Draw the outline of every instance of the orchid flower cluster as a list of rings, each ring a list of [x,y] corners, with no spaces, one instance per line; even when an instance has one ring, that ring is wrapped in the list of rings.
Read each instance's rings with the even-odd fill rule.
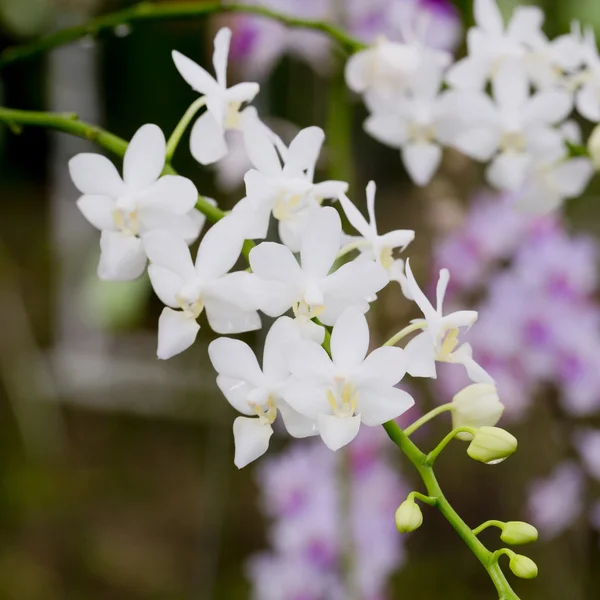
[[[100,279],[130,280],[147,271],[156,294],[165,305],[158,324],[158,358],[169,359],[193,345],[200,327],[198,320],[205,311],[209,327],[219,335],[239,334],[263,327],[259,311],[276,320],[266,335],[262,367],[248,345],[230,337],[217,338],[209,347],[210,360],[218,374],[217,383],[231,405],[243,415],[235,420],[236,464],[241,468],[266,452],[278,413],[292,437],[319,435],[330,449],[337,450],[355,438],[361,423],[376,427],[401,415],[415,403],[410,395],[397,387],[407,373],[417,377],[436,377],[436,361],[462,364],[474,382],[492,384],[492,378],[474,361],[469,344],[458,344],[459,330],[474,324],[478,314],[469,310],[443,315],[443,301],[449,278],[448,270],[441,270],[435,308],[421,291],[408,264],[394,256],[395,250],[404,250],[415,237],[411,229],[379,233],[375,218],[375,183],[367,187],[368,221],[346,195],[348,184],[340,181],[314,182],[314,170],[325,135],[319,127],[303,128],[287,147],[261,120],[253,107],[241,108],[258,92],[258,83],[241,83],[227,88],[226,71],[231,32],[225,28],[216,34],[214,57],[215,78],[187,57],[173,51],[174,64],[188,84],[201,94],[206,109],[190,130],[190,152],[201,164],[211,164],[226,156],[225,130],[239,129],[254,167],[245,174],[246,195],[229,214],[211,227],[201,240],[194,261],[188,245],[196,240],[205,221],[195,207],[197,192],[193,182],[179,175],[162,174],[168,145],[159,127],[149,124],[139,128],[125,154],[122,178],[109,160],[97,154],[78,154],[69,164],[74,183],[83,194],[77,204],[86,218],[101,231]],[[423,317],[409,328],[422,331],[403,349],[390,345],[369,352],[370,336],[365,314],[376,295],[396,278],[422,311]],[[246,240],[265,240],[272,219],[277,222],[280,242],[260,241],[248,254],[250,271],[235,268]],[[357,234],[344,237],[339,212],[332,206],[323,206],[325,199],[337,200]],[[327,335],[330,353],[322,346]]]
[[[268,456],[258,471],[257,483],[260,491],[261,507],[271,521],[268,538],[270,550],[251,557],[247,566],[255,600],[278,600],[296,598],[323,600],[347,598],[344,568],[347,551],[352,553],[351,561],[356,567],[356,585],[360,597],[366,600],[384,599],[388,576],[402,565],[404,557],[403,538],[398,535],[391,516],[397,506],[397,498],[406,496],[409,490],[392,459],[391,445],[382,429],[363,429],[349,449],[349,456],[340,461],[340,455],[331,453],[321,444],[311,441],[294,443],[278,456]],[[349,501],[348,524],[344,524],[339,511]],[[339,483],[345,469],[349,472],[350,490]],[[344,469],[343,462],[349,462],[348,468]],[[347,491],[348,499],[340,498]],[[339,531],[346,526],[351,531]]]
[[[510,198],[481,193],[472,203],[462,227],[438,243],[435,249],[436,268],[461,265],[460,275],[454,279],[448,301],[459,303],[465,298],[475,295],[481,296],[478,326],[472,333],[470,341],[486,369],[496,380],[501,397],[510,399],[506,406],[507,416],[513,420],[526,418],[533,408],[532,401],[545,386],[552,385],[557,391],[564,422],[569,423],[569,431],[563,437],[580,461],[567,460],[558,465],[548,477],[535,481],[530,489],[529,510],[531,519],[547,538],[557,536],[585,512],[585,491],[591,491],[590,480],[600,480],[600,430],[578,425],[578,419],[596,416],[600,410],[599,378],[600,368],[600,346],[597,333],[600,322],[600,309],[596,297],[598,286],[597,268],[599,255],[597,242],[590,236],[569,234],[556,216],[525,217],[514,211]],[[440,373],[439,386],[442,395],[451,394],[464,383],[464,378],[455,372],[447,370]],[[590,512],[591,525],[600,529],[600,502]]]
[[[99,278],[130,281],[147,271],[154,291],[165,306],[159,318],[157,356],[168,360],[193,346],[203,319],[218,337],[209,344],[208,355],[217,375],[217,384],[230,405],[240,413],[233,423],[236,467],[244,467],[266,453],[277,420],[293,438],[319,436],[328,449],[338,451],[356,438],[361,427],[381,426],[420,470],[430,496],[412,491],[396,511],[396,526],[401,533],[416,530],[424,520],[416,500],[438,507],[478,556],[501,594],[513,593],[498,564],[500,555],[508,555],[511,569],[518,577],[533,578],[538,570],[530,559],[505,548],[492,553],[475,537],[488,523],[472,532],[450,507],[431,471],[434,461],[454,437],[469,442],[467,455],[488,465],[500,462],[516,451],[517,439],[496,425],[503,411],[492,376],[474,360],[472,347],[460,339],[463,331],[474,326],[478,313],[469,310],[445,311],[444,300],[450,280],[449,270],[441,268],[433,303],[417,284],[409,261],[397,257],[414,240],[414,230],[381,231],[376,222],[376,186],[372,181],[366,188],[367,219],[347,195],[349,186],[345,181],[315,181],[316,165],[325,136],[319,127],[302,128],[288,146],[262,121],[251,103],[260,87],[251,81],[228,86],[227,65],[232,33],[223,27],[214,38],[214,76],[189,58],[174,50],[173,63],[187,84],[199,94],[168,141],[156,125],[146,124],[136,132],[125,153],[122,176],[108,159],[94,154],[77,155],[69,163],[72,180],[82,194],[77,204],[90,223],[101,231]],[[402,431],[394,421],[412,407],[415,399],[400,386],[406,376],[436,379],[439,362],[460,366],[471,382],[443,408],[452,413],[453,430],[426,456],[409,439],[410,434],[440,411],[432,411]],[[199,196],[193,182],[174,173],[169,163],[185,129],[200,109],[204,109],[190,131],[190,153],[201,165],[214,165],[228,156],[231,134],[242,139],[252,167],[244,175],[245,195],[228,214],[215,207],[215,201]],[[371,305],[390,283],[423,313],[381,346],[375,344],[366,318]],[[372,52],[387,52],[386,44],[350,58],[347,71],[352,82],[374,75],[391,100],[398,81],[378,68],[371,72]],[[417,60],[414,73],[441,74],[447,66],[443,53],[412,43],[404,49]],[[492,522],[503,530],[501,539],[511,544],[534,540],[537,535],[529,524]],[[271,319],[260,361],[249,345],[231,336],[261,329],[265,316]],[[202,237],[193,256],[190,247],[199,237],[205,223],[200,211],[217,221]],[[414,165],[432,152],[415,144]],[[343,232],[341,212],[354,230],[350,236]],[[276,225],[278,241],[267,241],[272,225]],[[433,72],[419,61],[424,55],[433,61]],[[396,344],[412,335],[403,349]],[[250,266],[240,264],[242,254]]]
[[[370,113],[364,125],[365,130],[380,142],[400,150],[403,164],[416,185],[427,185],[440,166],[444,147],[453,148],[478,161],[488,163],[486,179],[495,189],[513,193],[516,204],[526,212],[545,213],[555,210],[565,199],[581,196],[594,172],[594,164],[585,154],[578,125],[568,119],[574,110],[583,118],[594,123],[600,122],[600,58],[592,29],[582,31],[576,23],[571,32],[550,41],[542,30],[544,14],[540,7],[518,6],[506,24],[495,0],[474,0],[475,25],[467,34],[467,56],[455,62],[449,53],[423,45],[417,37],[400,42],[381,38],[371,47],[354,55],[347,63],[346,78],[349,87],[362,96]],[[597,156],[597,135],[590,153]]]

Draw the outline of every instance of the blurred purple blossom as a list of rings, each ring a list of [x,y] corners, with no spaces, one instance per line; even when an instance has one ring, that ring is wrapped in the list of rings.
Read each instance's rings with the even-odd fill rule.
[[[334,22],[365,43],[371,43],[381,34],[395,41],[405,41],[408,36],[416,37],[428,46],[451,51],[459,44],[462,32],[462,25],[458,14],[450,0],[345,0],[242,0],[250,4],[257,4],[299,17]],[[271,20],[249,15],[236,15],[231,22],[234,33],[231,54],[246,76],[260,81],[268,76],[283,54],[291,54],[306,61],[318,71],[327,71],[331,64],[331,44],[327,37],[318,32],[299,29],[289,29]]]
[[[269,535],[271,549],[250,559],[248,572],[253,585],[253,597],[262,600],[342,600],[346,597],[342,573],[343,550],[346,533],[342,536],[344,499],[340,495],[345,486],[340,483],[340,461],[349,459],[351,478],[350,519],[354,544],[356,578],[364,600],[382,600],[389,575],[402,564],[403,556],[402,538],[395,528],[394,513],[408,491],[388,455],[391,444],[382,429],[370,428],[361,432],[344,457],[341,453],[331,453],[321,442],[304,440],[293,444],[279,456],[266,459],[257,474],[263,511],[272,519]]]

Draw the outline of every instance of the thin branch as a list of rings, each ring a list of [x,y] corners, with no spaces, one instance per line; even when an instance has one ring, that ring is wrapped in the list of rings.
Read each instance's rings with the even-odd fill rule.
[[[97,126],[79,120],[78,116],[73,113],[60,113],[25,111],[0,107],[0,123],[5,123],[14,131],[18,132],[22,126],[36,126],[63,132],[91,141],[118,156],[123,158],[129,142]],[[195,207],[204,214],[210,221],[215,222],[224,217],[225,213],[211,204],[203,197],[199,196]],[[167,163],[164,172],[171,174],[176,174],[175,170]]]
[[[106,30],[113,31],[118,25],[165,20],[186,20],[205,17],[219,13],[232,12],[248,13],[272,19],[290,27],[306,28],[320,31],[332,38],[348,53],[352,53],[364,47],[362,43],[331,23],[306,19],[284,14],[265,7],[242,4],[224,4],[217,2],[190,1],[192,2],[142,2],[126,9],[101,16],[84,24],[62,30],[29,44],[7,48],[0,55],[0,69],[14,62],[30,58],[54,48],[68,44],[88,36],[95,36]]]

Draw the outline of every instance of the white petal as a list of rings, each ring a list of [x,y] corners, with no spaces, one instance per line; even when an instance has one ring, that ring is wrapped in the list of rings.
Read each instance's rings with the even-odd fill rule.
[[[251,393],[256,389],[246,382],[241,380],[218,375],[216,379],[217,385],[231,406],[241,413],[248,416],[254,416],[256,414],[249,404],[248,399]]]
[[[165,268],[152,263],[148,268],[148,274],[154,290],[159,299],[166,305],[172,308],[176,308],[179,306],[175,295],[181,290],[185,282],[179,275]]]
[[[471,327],[476,321],[478,317],[477,311],[467,310],[462,310],[460,311],[456,311],[445,316],[441,319],[442,329],[446,331],[457,328],[466,327]]]
[[[123,178],[128,187],[136,189],[144,189],[157,181],[164,167],[166,152],[166,141],[163,133],[157,125],[151,124],[145,124],[137,130],[128,146],[124,157],[123,172]]]
[[[338,197],[347,218],[350,223],[361,235],[366,237],[371,235],[373,233],[369,224],[361,213],[345,194],[340,194]]]
[[[431,336],[426,330],[408,342],[404,349],[406,364],[406,372],[413,377],[417,377],[436,378],[435,352]]]
[[[210,342],[208,349],[209,357],[214,368],[219,375],[248,382],[258,388],[264,384],[264,377],[254,353],[250,347],[245,343],[239,340],[223,337]]]
[[[302,271],[291,251],[283,245],[271,242],[263,242],[251,250],[249,256],[249,261],[253,272],[261,279],[268,281],[277,281],[294,286],[298,286],[302,278]]]
[[[288,175],[298,175],[307,169],[310,171],[314,170],[325,136],[324,132],[321,128],[313,126],[301,130],[292,141],[289,147],[284,169],[284,173]]]
[[[269,214],[279,195],[281,190],[278,181],[254,169],[252,169],[245,174],[244,179],[246,190],[247,200],[258,210],[264,208],[268,208]]]
[[[243,82],[235,85],[228,89],[225,96],[227,101],[233,103],[240,103],[249,102],[253,100],[260,90],[260,87],[258,83],[250,82]]]
[[[404,249],[415,239],[415,232],[412,230],[395,230],[387,233],[378,237],[380,245],[386,248],[399,248]]]
[[[224,335],[243,333],[260,329],[262,325],[260,317],[257,311],[243,309],[234,304],[218,300],[207,299],[205,306],[206,316],[211,329],[217,333]]]
[[[301,299],[301,292],[297,286],[287,284],[276,281],[265,281],[257,277],[254,293],[257,303],[257,307],[268,316],[273,317],[278,317],[290,309],[297,302]]]
[[[111,197],[102,195],[89,195],[85,194],[78,199],[77,205],[85,218],[95,227],[100,230],[116,231],[114,220],[115,201]]]
[[[245,271],[236,271],[225,275],[217,279],[212,281],[205,286],[206,297],[209,297],[216,301],[221,301],[233,304],[246,311],[253,311],[258,309],[258,305],[256,288],[257,278],[252,274]]]
[[[214,40],[213,64],[218,84],[222,87],[226,87],[226,80],[227,64],[231,39],[232,33],[228,27],[222,27],[217,33]]]
[[[504,29],[504,25],[501,13],[495,0],[475,0],[474,7],[474,17],[476,22],[485,32],[498,35],[502,33]]]
[[[327,400],[325,388],[312,382],[304,382],[292,378],[283,390],[283,395],[286,402],[297,412],[310,420],[315,421],[320,414],[331,414],[332,410]]]
[[[498,189],[508,191],[517,191],[521,189],[525,182],[532,165],[532,158],[527,153],[505,152],[498,155],[493,161],[488,168],[486,174],[488,180],[491,185]]]
[[[243,232],[237,219],[227,216],[213,225],[205,235],[200,244],[195,265],[196,270],[201,277],[211,279],[219,277],[226,273],[234,266],[240,255],[244,241]]]
[[[289,347],[287,352],[288,362],[288,366],[291,372],[297,379],[314,383],[326,383],[330,382],[335,374],[335,369],[333,364],[326,351],[320,346],[314,342],[305,340],[301,340]]]
[[[311,192],[311,196],[317,199],[323,200],[324,199],[335,199],[342,193],[346,193],[349,186],[347,182],[332,180],[328,180],[317,183],[313,186]]]
[[[523,119],[527,122],[538,121],[549,124],[556,124],[566,119],[569,115],[573,107],[572,95],[566,91],[560,90],[551,90],[536,93],[527,103],[523,115]]]
[[[268,134],[267,127],[252,113],[243,120],[243,134],[245,147],[249,158],[255,168],[264,175],[275,176],[281,174],[281,165],[279,157],[275,147]]]
[[[303,319],[294,319],[294,322],[299,332],[302,339],[315,342],[319,345],[322,345],[325,337],[325,328],[312,321]]]
[[[204,219],[198,217],[199,212],[195,210],[187,215],[178,215],[163,209],[145,208],[139,209],[140,227],[139,235],[144,238],[146,234],[157,230],[161,230],[169,233],[185,241],[186,244],[193,242],[198,237],[201,228],[204,223]]]
[[[392,387],[387,389],[379,387],[373,387],[360,390],[357,403],[357,411],[360,412],[362,422],[368,426],[379,426],[386,422],[396,418],[411,408],[414,404],[414,399],[405,391]]]
[[[290,344],[301,340],[299,329],[295,322],[291,318],[283,316],[279,318],[271,327],[265,338],[263,358],[263,369],[266,377],[271,381],[279,382],[284,380],[290,373],[288,366],[287,355],[287,350]]]
[[[554,183],[564,198],[570,198],[580,196],[587,186],[594,172],[593,164],[588,159],[581,157],[569,159],[555,168],[553,175]]]
[[[470,157],[483,162],[488,162],[498,149],[500,138],[498,130],[492,127],[475,127],[466,130],[458,135],[453,142],[454,147],[463,153]]]
[[[308,418],[302,415],[295,410],[284,401],[280,401],[277,405],[287,431],[292,437],[299,438],[303,438],[319,434],[316,421]]]
[[[146,266],[146,256],[141,239],[118,232],[104,230],[101,235],[100,241],[101,255],[98,267],[98,277],[103,280],[125,281],[136,279],[142,275]]]
[[[333,360],[336,366],[349,373],[359,368],[366,356],[369,345],[369,330],[366,318],[360,311],[354,308],[350,307],[343,312],[336,322],[332,332],[331,341],[331,351]]]
[[[141,200],[142,206],[147,207],[158,208],[169,211],[175,214],[182,215],[189,213],[195,206],[198,197],[198,193],[196,188],[192,181],[182,176],[164,175],[149,188],[147,192]]]
[[[489,63],[484,57],[478,56],[468,56],[456,62],[448,71],[446,75],[447,82],[452,86],[459,89],[468,89],[481,90],[485,85],[490,67]]]
[[[266,206],[259,208],[255,208],[248,198],[242,198],[234,207],[230,216],[239,219],[241,227],[241,232],[244,238],[250,240],[263,239],[267,236],[271,213],[270,207]]]
[[[438,168],[442,158],[442,150],[439,145],[430,143],[411,143],[403,147],[402,156],[405,167],[412,179],[417,185],[424,186],[428,184]]]
[[[154,230],[145,234],[143,238],[144,249],[151,263],[165,268],[175,273],[184,280],[188,280],[193,279],[196,273],[194,268],[189,250],[184,240],[167,231],[159,230]]]
[[[326,446],[334,452],[346,445],[354,439],[358,433],[360,426],[361,418],[359,414],[352,417],[340,417],[333,415],[320,414],[318,417],[318,426],[321,437]]]
[[[365,131],[379,142],[394,148],[399,148],[406,142],[408,135],[408,125],[406,120],[395,114],[375,114],[368,117],[365,121],[363,126]]]
[[[212,164],[222,159],[227,155],[228,149],[222,125],[218,122],[210,111],[206,111],[195,122],[190,134],[190,150],[192,155],[200,164],[205,165]]]
[[[264,454],[268,449],[270,437],[274,433],[271,425],[265,424],[258,418],[237,417],[234,422],[233,428],[235,445],[235,451],[234,464],[240,469],[246,466]]]
[[[507,28],[507,32],[508,36],[522,42],[527,43],[536,39],[539,34],[544,21],[544,13],[539,7],[533,6],[517,6],[514,11]]]
[[[158,341],[157,356],[161,359],[168,359],[182,352],[191,346],[194,342],[200,327],[194,318],[188,316],[181,311],[172,310],[166,306],[163,310],[159,319],[158,330]]]
[[[598,88],[591,84],[582,87],[577,94],[576,99],[576,103],[577,109],[582,116],[593,122],[600,122],[600,94]]]
[[[186,82],[196,91],[201,94],[206,94],[213,93],[219,89],[217,82],[206,70],[190,59],[177,51],[172,51],[172,57],[177,69]]]
[[[367,89],[369,82],[368,74],[372,58],[372,49],[357,52],[348,59],[345,68],[345,78],[348,86],[353,92],[362,93]]]
[[[451,361],[449,362],[460,364],[464,366],[469,377],[474,383],[484,383],[493,384],[494,382],[493,378],[479,365],[475,362],[472,356],[472,348],[469,343],[464,343],[451,354]]]
[[[97,195],[106,195],[116,198],[125,193],[126,189],[124,184],[116,168],[111,161],[101,155],[89,153],[81,153],[72,158],[69,162],[69,171],[74,184],[80,192],[84,194]]]
[[[381,387],[390,387],[394,386],[400,382],[406,373],[406,359],[404,351],[401,348],[385,346],[376,349],[368,355],[356,373],[355,380],[361,384],[379,385]]]
[[[409,260],[407,260],[406,263],[405,270],[409,289],[414,300],[423,313],[428,323],[433,323],[438,319],[438,315],[436,311],[417,283],[412,271]]]
[[[341,221],[339,215],[333,207],[327,207],[319,211],[310,222],[301,244],[301,256],[302,270],[314,277],[325,277],[329,272],[334,262],[341,245]]]

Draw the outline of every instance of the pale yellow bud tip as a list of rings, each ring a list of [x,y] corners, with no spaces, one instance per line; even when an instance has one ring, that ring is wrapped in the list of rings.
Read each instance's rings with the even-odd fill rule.
[[[510,560],[509,567],[515,576],[525,579],[532,579],[538,576],[538,568],[534,561],[524,555],[514,554]]]
[[[412,532],[420,527],[423,521],[422,511],[413,499],[408,499],[399,506],[396,512],[395,517],[396,526],[399,532],[404,533]]]
[[[517,439],[512,435],[503,429],[495,427],[484,426],[476,430],[472,441],[467,450],[467,454],[475,460],[488,464],[496,464],[504,460],[516,451],[518,444]]]
[[[501,535],[501,540],[508,544],[517,545],[535,542],[538,538],[538,531],[534,526],[528,523],[519,521],[512,521],[505,523]]]

